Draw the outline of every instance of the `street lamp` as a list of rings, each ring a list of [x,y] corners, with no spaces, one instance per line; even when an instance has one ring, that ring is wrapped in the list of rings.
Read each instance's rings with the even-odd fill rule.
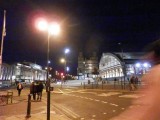
[[[120,43],[117,44],[119,45],[121,49],[121,53],[122,63],[122,67],[124,79],[124,90],[125,88],[125,80],[126,72],[126,68],[124,58],[124,52],[122,46],[122,44]],[[122,83],[122,82],[121,81],[121,83]]]
[[[49,71],[49,62],[50,64],[49,60],[50,56],[49,57],[50,49],[50,35],[54,35],[55,36],[59,34],[60,32],[60,28],[59,24],[55,23],[56,22],[52,22],[49,24],[46,20],[42,19],[40,19],[36,22],[36,26],[39,30],[43,31],[47,31],[47,39],[48,43],[47,50],[47,79],[46,77],[47,81],[47,85],[46,89],[47,93],[47,120],[50,120],[50,86]]]
[[[60,61],[62,63],[64,63],[64,73],[65,75],[66,67],[66,59],[65,58],[61,58]]]
[[[67,67],[67,59],[66,55],[70,52],[70,49],[66,48],[64,52],[65,54],[65,72],[64,70],[65,74],[67,74],[68,71],[66,65]],[[66,76],[66,80],[67,80],[67,76]]]
[[[66,60],[63,58],[61,59],[60,60],[61,63],[65,63]]]

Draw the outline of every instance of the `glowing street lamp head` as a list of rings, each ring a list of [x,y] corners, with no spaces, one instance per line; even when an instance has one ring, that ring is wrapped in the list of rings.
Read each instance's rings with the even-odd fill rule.
[[[136,63],[135,65],[138,69],[141,65],[140,63]]]
[[[60,61],[63,63],[65,63],[65,59],[63,57]]]
[[[38,21],[37,19],[36,26],[37,28],[42,31],[46,31],[48,29],[48,25],[47,21],[43,19],[39,19]]]
[[[44,31],[48,31],[49,34],[55,35],[59,35],[60,31],[60,25],[57,23],[53,22],[49,24],[45,19],[41,18],[39,19],[37,19],[36,22],[36,26],[39,30]]]
[[[52,63],[50,62],[52,61],[48,60],[48,64]]]
[[[148,63],[144,63],[143,66],[147,68],[149,65]]]
[[[66,67],[66,70],[69,71],[71,69],[68,67]]]
[[[65,54],[69,53],[71,51],[68,49],[69,48],[65,49]]]
[[[51,23],[48,28],[48,32],[53,35],[58,35],[60,32],[60,28],[59,24],[55,23]]]

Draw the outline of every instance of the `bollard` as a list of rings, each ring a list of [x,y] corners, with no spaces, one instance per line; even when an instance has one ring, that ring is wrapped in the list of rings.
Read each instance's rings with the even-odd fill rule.
[[[92,84],[92,90],[93,88],[93,82],[91,82]]]
[[[13,92],[12,91],[8,91],[7,94],[7,104],[9,104],[9,98],[11,101],[12,104],[13,95]]]
[[[61,83],[61,89],[62,87],[62,81]]]
[[[114,90],[116,87],[116,82],[114,80]]]
[[[31,117],[30,112],[31,114],[31,94],[29,94],[28,97],[28,102],[27,109],[27,113],[26,118],[27,118]]]
[[[84,83],[84,90],[85,88],[85,81]]]
[[[98,83],[97,81],[96,88],[98,88]]]
[[[104,82],[102,80],[102,90],[103,88],[103,84]]]

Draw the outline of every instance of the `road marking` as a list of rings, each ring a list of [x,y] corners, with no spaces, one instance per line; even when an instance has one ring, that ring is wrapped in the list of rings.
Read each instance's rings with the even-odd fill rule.
[[[137,98],[145,96],[143,95],[138,95],[135,94],[131,95],[122,95],[118,97],[129,98]]]
[[[116,110],[113,110],[113,112],[116,112]]]
[[[63,112],[68,115],[67,116],[69,116],[75,119],[79,118],[80,116],[69,109],[61,105],[60,104],[54,103],[54,105],[51,104],[52,107],[55,107],[58,110],[60,111],[63,113]],[[47,99],[44,99],[42,100],[44,102],[47,104]],[[62,111],[64,111],[62,112]]]
[[[110,103],[110,105],[118,107],[118,105],[116,104]]]
[[[129,108],[133,108],[132,104]]]
[[[102,93],[97,96],[103,96],[108,97],[114,95],[123,94],[119,92],[111,92],[107,93]]]
[[[94,99],[96,100],[94,101],[98,101],[97,102],[101,100]]]
[[[61,93],[65,93],[63,91],[58,88],[58,89],[60,92]]]
[[[87,97],[85,97],[85,99],[90,99]]]
[[[48,112],[45,110],[38,113],[42,114],[46,114]],[[56,112],[54,111],[50,111],[51,114],[56,114]]]
[[[93,94],[97,95],[97,93],[93,92],[86,92],[88,91],[80,92],[79,90],[79,93],[82,93],[87,94],[85,93]]]
[[[121,108],[123,110],[126,108]]]
[[[89,100],[94,100],[91,98],[89,98]]]
[[[54,106],[58,108],[62,111],[64,112],[69,116],[73,117],[75,119],[79,118],[80,116],[69,109],[64,106],[63,106],[59,104],[54,104]]]
[[[102,114],[106,114],[108,113],[104,113]]]
[[[109,102],[102,101],[101,102],[106,104],[107,103]]]

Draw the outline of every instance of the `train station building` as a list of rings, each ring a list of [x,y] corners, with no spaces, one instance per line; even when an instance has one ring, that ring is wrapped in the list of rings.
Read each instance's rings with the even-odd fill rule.
[[[143,59],[143,57],[144,53],[138,53],[136,52],[132,53],[126,52],[122,53],[116,52],[118,53],[103,53],[101,59],[100,57],[99,68],[99,76],[103,79],[111,79],[125,77],[125,79],[129,78],[132,74],[133,75],[140,77],[144,74],[150,69],[151,65],[150,63]]]

